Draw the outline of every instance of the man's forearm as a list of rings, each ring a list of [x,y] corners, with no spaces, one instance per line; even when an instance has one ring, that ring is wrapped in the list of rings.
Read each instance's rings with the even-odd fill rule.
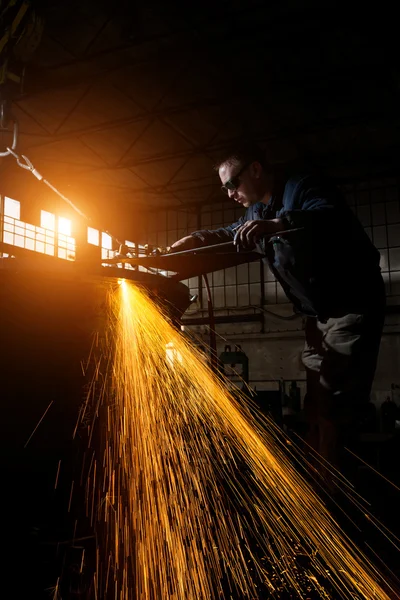
[[[234,233],[227,228],[221,228],[214,230],[200,230],[190,234],[201,242],[201,246],[209,245],[213,245],[226,242],[228,241],[232,241],[234,237]]]

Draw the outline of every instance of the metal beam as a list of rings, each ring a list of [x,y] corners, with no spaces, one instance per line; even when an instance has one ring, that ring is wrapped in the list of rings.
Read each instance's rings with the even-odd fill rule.
[[[368,125],[376,127],[389,123],[394,127],[400,127],[400,120],[398,115],[388,111],[383,115],[381,111],[374,111],[368,114],[362,115],[358,118],[354,115],[349,117],[342,117],[334,119],[323,119],[317,122],[311,123],[296,127],[292,127],[282,128],[278,131],[269,135],[259,135],[257,141],[260,143],[267,143],[270,141],[292,138],[302,135],[308,135],[314,133],[321,133],[339,128],[349,128],[361,125]],[[200,146],[189,151],[172,152],[153,156],[112,167],[116,169],[121,168],[128,168],[143,164],[177,158],[195,156],[209,152],[223,150],[229,142],[229,140],[210,146]],[[143,116],[133,118],[117,120],[100,125],[79,130],[63,135],[53,136],[42,144],[35,145],[36,149],[47,144],[66,139],[80,138],[80,136],[97,131],[101,131],[139,121],[144,120]],[[95,168],[91,171],[99,170]]]
[[[263,316],[262,312],[257,314],[233,315],[219,316],[215,316],[214,319],[215,324],[241,323],[250,322],[254,322],[263,323]],[[188,318],[182,319],[182,325],[205,325],[209,324],[209,317],[190,317]]]

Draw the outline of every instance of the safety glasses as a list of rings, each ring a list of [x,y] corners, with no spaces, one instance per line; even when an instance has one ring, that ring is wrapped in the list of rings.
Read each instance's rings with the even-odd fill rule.
[[[221,188],[222,191],[226,194],[228,194],[230,190],[231,191],[235,191],[240,186],[241,182],[240,176],[241,176],[244,171],[248,168],[253,161],[252,162],[245,164],[236,175],[227,180]]]

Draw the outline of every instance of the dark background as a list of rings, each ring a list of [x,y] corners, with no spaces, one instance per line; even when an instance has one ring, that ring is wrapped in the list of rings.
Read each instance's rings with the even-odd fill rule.
[[[272,164],[310,161],[344,181],[396,172],[399,155],[399,106],[400,78],[397,47],[396,21],[385,2],[368,7],[354,2],[310,1],[265,2],[261,0],[201,2],[88,2],[40,2],[35,6],[44,26],[40,40],[31,39],[32,52],[26,51],[26,68],[23,91],[13,90],[13,112],[20,124],[19,151],[29,156],[37,168],[91,215],[132,238],[141,226],[140,211],[154,207],[171,207],[201,204],[222,199],[212,165],[222,149],[241,136],[252,136],[263,145]],[[40,198],[42,209],[48,193],[8,158],[1,163],[3,193],[16,197]],[[54,205],[53,196],[47,202]]]

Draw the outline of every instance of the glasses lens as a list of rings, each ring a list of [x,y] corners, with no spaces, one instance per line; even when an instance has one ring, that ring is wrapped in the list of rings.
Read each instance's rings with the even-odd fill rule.
[[[229,194],[229,190],[231,191],[235,191],[240,186],[241,182],[240,175],[247,169],[250,164],[249,162],[248,164],[244,165],[237,174],[230,179],[226,181],[224,185],[220,188],[225,194]]]
[[[229,190],[231,191],[235,191],[238,187],[240,184],[240,179],[236,176],[226,181],[224,185],[223,184],[222,189],[227,195]]]

